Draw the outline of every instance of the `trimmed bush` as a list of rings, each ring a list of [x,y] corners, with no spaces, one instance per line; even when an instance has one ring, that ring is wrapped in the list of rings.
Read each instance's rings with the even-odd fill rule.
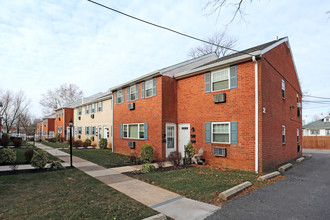
[[[193,145],[192,146],[192,142],[188,142],[188,143],[185,147],[184,151],[186,156],[185,163],[187,164],[191,164],[191,160],[192,158],[195,154],[195,149]]]
[[[16,152],[13,150],[8,148],[4,148],[0,150],[0,163],[9,164],[11,164],[15,162],[16,160]]]
[[[36,168],[41,169],[43,169],[47,163],[48,161],[48,157],[46,152],[40,149],[36,149],[35,151],[34,149],[34,154],[31,160],[31,165]]]
[[[21,147],[22,143],[22,138],[14,138],[13,141],[14,146],[17,148]]]
[[[25,158],[28,163],[30,163],[34,154],[34,150],[30,149],[28,150],[26,150],[24,154]]]
[[[152,145],[146,143],[142,146],[140,155],[141,157],[142,163],[149,163],[153,161],[153,150]]]
[[[155,170],[156,169],[154,165],[149,163],[146,163],[142,165],[142,167],[141,172],[144,173],[149,173]]]
[[[108,145],[107,139],[103,138],[102,137],[99,141],[99,145],[100,149],[107,149],[107,145]]]
[[[7,147],[9,145],[10,141],[9,134],[5,133],[3,133],[2,136],[2,146]]]
[[[174,166],[176,166],[180,165],[180,160],[181,162],[182,157],[181,153],[174,151],[173,151],[169,154],[168,159]]]
[[[91,142],[92,143],[90,139],[86,139],[85,142],[85,143],[87,146],[91,146]]]
[[[65,169],[65,167],[58,161],[52,161],[50,165],[50,168],[53,170],[58,170]]]

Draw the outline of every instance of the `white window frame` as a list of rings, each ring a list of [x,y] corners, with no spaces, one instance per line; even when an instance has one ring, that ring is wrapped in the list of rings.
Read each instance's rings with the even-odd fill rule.
[[[210,83],[211,88],[211,92],[221,91],[230,89],[230,68],[223,68],[225,69],[216,70],[218,71],[211,72],[211,85]],[[228,81],[228,88],[223,89],[219,90],[214,90],[213,87],[213,83],[214,83],[213,79],[213,75],[216,73],[220,72],[222,71],[227,71]],[[221,81],[216,81],[219,82]]]
[[[145,132],[144,123],[130,123],[128,124],[123,124],[123,138],[128,139],[137,139],[144,140],[145,136]],[[131,125],[138,125],[138,138],[131,138],[129,134],[129,126],[133,126]],[[141,137],[140,139],[140,126],[142,125],[144,129],[143,134],[144,134],[142,139]],[[125,126],[127,129],[127,135],[126,137],[124,132],[125,130]]]
[[[78,129],[78,134],[81,135],[82,133],[82,127],[78,127],[77,131]]]
[[[94,103],[92,104],[91,105],[91,113],[95,113],[95,103]]]
[[[282,141],[282,145],[286,144],[286,126],[284,125],[282,125],[282,133],[281,137]],[[284,140],[283,138],[284,135]]]
[[[310,130],[310,133],[313,135],[319,135],[320,134],[320,130],[318,129],[313,129],[315,130]]]
[[[119,104],[124,103],[125,99],[124,101],[124,89],[120,89],[122,90],[118,90],[116,93],[117,95],[117,104]],[[122,100],[119,102],[120,97]]]
[[[145,94],[145,98],[152,97],[153,95],[153,79],[150,80],[146,81],[145,82],[145,92],[144,90]],[[147,96],[147,90],[151,90],[151,95],[149,96]],[[148,82],[151,84],[151,88],[147,88]]]
[[[297,142],[299,145],[299,128],[297,128]]]
[[[130,101],[134,101],[138,99],[137,94],[138,90],[136,89],[136,85],[132,85],[134,86],[130,86],[129,89],[129,95]],[[133,94],[135,98],[133,99],[132,100],[132,96]],[[132,91],[132,87],[134,90],[134,94]]]
[[[211,125],[211,143],[227,144],[230,144],[231,136],[231,123],[229,122],[212,122]],[[217,142],[213,141],[213,125],[215,124],[226,124],[230,125],[228,127],[228,131],[229,137],[228,142]],[[216,133],[219,134],[228,134],[226,133]]]
[[[326,136],[330,136],[330,129],[325,129],[325,134]]]
[[[103,105],[102,101],[100,102],[98,102],[97,105],[97,112],[102,112],[103,110]]]
[[[79,107],[78,110],[78,115],[82,115],[82,107]]]
[[[63,132],[62,126],[57,126],[57,133],[58,133],[62,134]]]
[[[89,105],[86,105],[85,108],[85,114],[89,114]]]
[[[282,90],[281,88],[282,95],[282,99],[285,99],[285,82],[283,78],[282,80]]]

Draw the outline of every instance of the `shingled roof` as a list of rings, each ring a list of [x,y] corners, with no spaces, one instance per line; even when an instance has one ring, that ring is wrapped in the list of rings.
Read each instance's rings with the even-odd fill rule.
[[[326,118],[322,119],[321,119],[310,123],[303,126],[304,129],[330,129],[330,122],[328,122],[324,120]],[[329,118],[329,116],[325,117],[328,118]]]

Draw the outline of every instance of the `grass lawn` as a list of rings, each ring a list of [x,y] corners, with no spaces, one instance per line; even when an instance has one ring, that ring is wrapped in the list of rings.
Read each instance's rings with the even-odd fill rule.
[[[0,193],[1,197],[0,210],[0,219],[118,219],[142,219],[158,213],[146,206],[134,200],[76,169],[65,170],[50,172],[4,176],[0,176]]]
[[[26,162],[25,156],[24,154],[26,150],[32,149],[33,150],[37,148],[15,148],[12,150],[16,151],[16,161],[18,162],[22,162],[20,163]],[[48,156],[48,159],[51,160],[59,160],[58,158],[46,152]]]
[[[249,180],[254,185],[245,191],[247,193],[275,182],[283,178],[284,177],[278,177],[268,181],[262,182],[256,182],[257,178],[262,175],[251,172],[236,170],[221,170],[209,168],[198,167],[160,172],[155,172],[133,176],[136,178],[172,191],[189,198],[217,205],[221,205],[224,201],[219,201],[218,194],[234,186]]]
[[[118,164],[130,163],[129,157],[125,155],[120,154],[111,152],[111,150],[105,149],[73,149],[73,155],[87,160],[102,166],[107,165],[112,165],[114,166]],[[63,149],[62,151],[67,152],[65,153],[70,153],[70,149]]]
[[[70,145],[68,143],[62,142],[53,143],[45,141],[43,141],[42,144],[43,144],[50,147],[57,148],[66,148]]]

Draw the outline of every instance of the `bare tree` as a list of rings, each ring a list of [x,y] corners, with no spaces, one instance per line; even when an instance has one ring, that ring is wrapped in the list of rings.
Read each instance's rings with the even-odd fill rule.
[[[4,128],[5,128],[7,133],[9,133],[12,127],[16,125],[18,123],[19,125],[19,119],[20,115],[25,114],[26,111],[28,111],[29,104],[30,102],[26,97],[23,91],[21,91],[17,93],[16,94],[9,90],[5,91],[7,92],[1,92],[0,97],[3,103],[3,107],[1,110],[0,114],[2,115]]]
[[[29,111],[26,111],[19,115],[18,122],[16,126],[17,126],[17,130],[19,131],[20,127],[22,127],[27,135],[33,135],[33,125],[34,118],[30,113]]]
[[[204,43],[203,45],[195,47],[196,48],[191,48],[188,54],[188,56],[194,58],[202,56],[210,53],[215,52],[218,57],[221,57],[226,55],[230,53],[230,49],[232,49],[235,45],[237,41],[233,38],[227,35],[225,31],[221,32],[222,31],[218,31],[212,36],[207,38],[207,41],[211,43],[211,44]]]
[[[204,8],[207,12],[208,10],[208,14],[218,13],[218,17],[220,14],[222,9],[225,8],[231,7],[234,8],[233,16],[232,17],[228,24],[232,23],[238,14],[243,20],[245,14],[243,8],[243,2],[246,2],[246,0],[208,0]],[[250,0],[251,2],[253,1],[251,0]]]
[[[83,91],[77,86],[73,84],[63,84],[59,87],[53,90],[49,89],[47,92],[42,94],[42,98],[39,103],[43,106],[43,113],[45,114],[49,114],[53,113],[56,109],[69,105],[81,98],[82,98],[83,94]]]

